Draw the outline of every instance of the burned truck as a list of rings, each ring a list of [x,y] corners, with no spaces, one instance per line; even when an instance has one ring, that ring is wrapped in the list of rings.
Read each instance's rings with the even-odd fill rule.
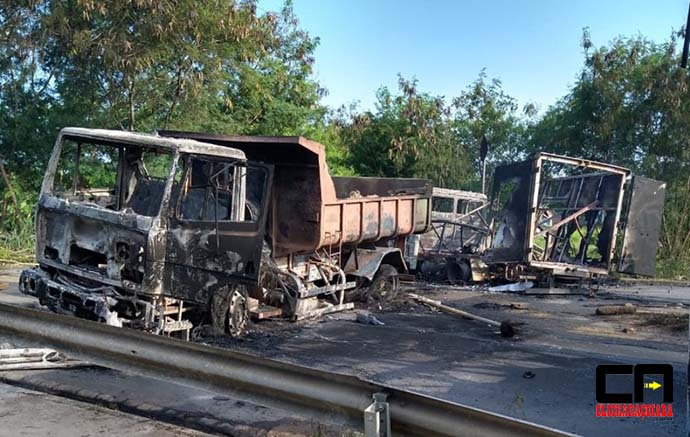
[[[569,282],[590,281],[599,276],[605,276],[614,270],[626,273],[653,277],[666,188],[665,183],[631,174],[629,169],[599,162],[547,153],[538,153],[528,160],[497,167],[494,174],[490,204],[491,230],[491,241],[481,260],[489,267],[490,276],[512,281],[527,279],[535,280],[543,286],[552,287],[556,278]]]
[[[384,298],[397,292],[398,273],[406,270],[402,250],[406,236],[428,230],[430,218],[431,185],[427,180],[344,177],[330,177],[323,145],[300,137],[238,137],[164,131],[156,135],[94,129],[66,128],[60,132],[44,178],[36,213],[37,267],[21,272],[20,290],[57,312],[160,334],[188,337],[193,329],[206,327],[240,336],[250,318],[286,317],[295,320],[351,308],[350,295]]]
[[[423,235],[411,235],[408,239],[406,258],[409,267],[416,272],[417,276],[426,280],[448,282],[452,284],[483,279],[482,273],[484,266],[481,257],[489,241],[490,227],[486,214],[489,204],[485,194],[475,192],[434,187],[432,200],[431,229]]]

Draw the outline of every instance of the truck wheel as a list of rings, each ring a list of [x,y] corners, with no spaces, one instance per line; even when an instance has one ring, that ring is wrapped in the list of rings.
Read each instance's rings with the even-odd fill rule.
[[[229,334],[233,337],[239,337],[243,335],[246,329],[249,316],[248,312],[247,297],[246,290],[244,286],[237,285],[221,289],[213,295],[211,312],[213,325],[216,332]]]
[[[398,293],[399,289],[399,277],[397,269],[391,265],[387,264],[381,264],[368,289],[368,301],[389,302],[394,300]]]
[[[459,282],[466,283],[470,282],[472,276],[471,273],[471,268],[468,262],[461,260],[457,261],[449,258],[446,262],[446,268],[447,278],[451,285],[455,285]]]

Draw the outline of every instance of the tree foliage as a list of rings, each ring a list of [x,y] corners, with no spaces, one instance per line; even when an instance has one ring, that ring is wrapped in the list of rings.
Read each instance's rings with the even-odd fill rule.
[[[375,110],[352,114],[339,121],[344,125],[343,133],[350,148],[352,166],[358,173],[382,176],[429,178],[433,180],[437,186],[455,188],[478,188],[479,174],[479,146],[482,136],[486,135],[492,146],[489,160],[494,163],[520,156],[518,152],[524,143],[522,134],[525,127],[516,115],[517,103],[502,91],[500,80],[487,81],[483,71],[479,78],[457,97],[450,100],[418,91],[418,81],[399,78],[399,94],[393,94],[386,86],[378,90]]]
[[[325,110],[318,105],[322,90],[312,77],[313,52],[319,41],[300,29],[289,2],[280,12],[257,13],[256,1],[201,0],[117,0],[106,2],[87,0],[22,0],[3,3],[0,10],[0,23],[5,31],[0,42],[0,103],[3,109],[0,123],[0,139],[5,157],[13,171],[19,171],[20,163],[31,162],[35,164],[33,176],[38,176],[44,165],[57,129],[67,125],[149,131],[161,128],[195,129],[234,134],[296,134],[322,118]]]
[[[451,109],[442,98],[418,92],[416,80],[409,81],[400,77],[399,82],[399,94],[395,95],[387,88],[380,88],[377,93],[376,110],[352,114],[349,119],[341,120],[344,127],[342,132],[350,149],[350,158],[353,166],[358,173],[377,176],[432,178],[439,186],[455,185],[463,182],[467,173],[466,160],[451,128]]]
[[[491,175],[493,169],[497,165],[518,160],[525,159],[530,150],[526,141],[526,133],[535,115],[534,105],[526,104],[521,115],[515,99],[503,91],[501,82],[497,79],[487,80],[486,72],[482,71],[477,79],[471,84],[457,97],[453,99],[453,105],[456,109],[453,126],[457,133],[459,143],[464,145],[464,149],[473,169],[480,169],[479,145],[482,137],[486,137],[489,144],[489,153],[487,157],[487,174]],[[463,188],[479,190],[481,186],[478,179],[478,172],[474,170],[471,184]]]
[[[655,44],[641,37],[628,39],[618,38],[609,46],[593,50],[586,31],[582,42],[585,50],[585,64],[579,78],[568,94],[549,110],[535,127],[532,141],[535,146],[563,153],[578,154],[587,157],[628,166],[651,177],[657,177],[688,173],[690,162],[689,136],[690,132],[690,79],[686,70],[679,67],[675,37],[662,44]]]

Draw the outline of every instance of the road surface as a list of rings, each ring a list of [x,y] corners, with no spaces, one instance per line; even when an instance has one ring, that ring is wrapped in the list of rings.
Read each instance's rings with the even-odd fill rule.
[[[511,320],[519,325],[519,335],[510,339],[503,338],[492,328],[480,323],[437,312],[406,299],[400,300],[393,309],[368,308],[369,313],[384,323],[382,327],[357,322],[355,311],[329,315],[319,321],[297,323],[266,321],[253,325],[248,336],[240,341],[224,338],[203,340],[208,344],[239,350],[266,357],[342,373],[346,373],[583,435],[611,435],[616,434],[674,436],[687,434],[686,405],[688,350],[688,310],[690,287],[630,285],[601,289],[595,297],[585,295],[540,296],[489,292],[484,289],[426,285],[416,286],[416,292],[464,310],[497,320]],[[674,419],[595,418],[595,371],[598,364],[634,364],[639,363],[668,363],[674,367]],[[114,378],[134,389],[144,384],[134,376],[113,373],[110,377],[84,378],[75,370],[23,377],[35,380],[68,379],[88,387],[95,380],[109,381]],[[601,305],[617,305],[627,303],[637,305],[637,315],[595,316],[595,309]],[[0,293],[0,300],[20,305],[36,306],[33,299],[19,295],[13,286]],[[208,398],[189,396],[177,407],[194,411],[210,408]],[[660,390],[645,395],[648,402],[660,401]],[[244,424],[251,423],[249,410],[242,418]],[[260,422],[266,419],[265,415],[254,420]]]

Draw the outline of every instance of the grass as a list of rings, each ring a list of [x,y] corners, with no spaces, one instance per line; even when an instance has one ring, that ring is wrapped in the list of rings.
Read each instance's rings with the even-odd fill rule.
[[[690,280],[690,255],[680,258],[670,258],[658,257],[656,264],[656,277],[661,279],[680,280]]]
[[[34,262],[35,232],[34,224],[30,221],[22,221],[17,225],[5,228],[0,228],[0,261]]]

